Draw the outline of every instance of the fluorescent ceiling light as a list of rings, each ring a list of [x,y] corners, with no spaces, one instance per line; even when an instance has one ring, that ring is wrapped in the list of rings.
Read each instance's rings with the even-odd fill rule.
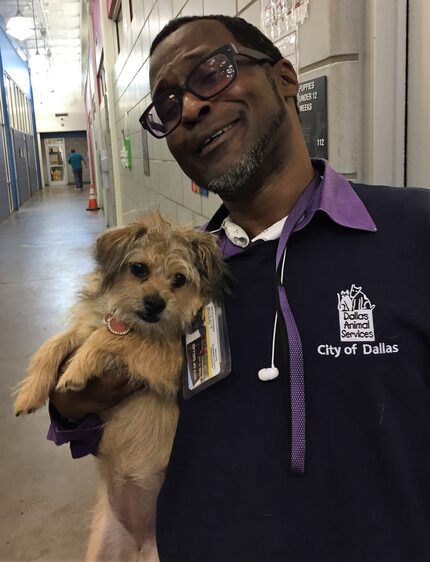
[[[34,31],[36,46],[36,50],[35,54],[31,55],[28,61],[28,64],[31,70],[35,74],[42,74],[47,72],[49,67],[49,61],[46,55],[41,55],[39,52],[37,37],[37,33],[35,16],[34,7],[34,0],[32,0],[32,7],[33,17]]]
[[[19,7],[18,0],[17,1],[17,11],[15,15],[8,20],[6,28],[6,32],[11,36],[20,41],[27,39],[31,36],[34,30],[32,18],[24,17]]]

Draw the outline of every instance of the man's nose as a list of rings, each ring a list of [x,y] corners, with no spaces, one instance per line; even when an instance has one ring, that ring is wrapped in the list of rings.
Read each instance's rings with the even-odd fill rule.
[[[211,105],[212,105],[210,100],[203,100],[199,98],[191,92],[187,91],[183,93],[182,104],[182,121],[184,125],[192,125],[198,122],[208,114],[211,110]]]

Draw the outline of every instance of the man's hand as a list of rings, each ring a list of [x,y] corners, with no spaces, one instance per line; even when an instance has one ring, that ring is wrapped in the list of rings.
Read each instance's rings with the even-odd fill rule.
[[[131,385],[126,377],[120,375],[106,374],[99,378],[95,378],[91,379],[85,388],[79,391],[52,392],[50,399],[52,404],[62,417],[75,421],[80,420],[89,414],[99,414],[108,409],[114,406],[141,387],[135,385]]]

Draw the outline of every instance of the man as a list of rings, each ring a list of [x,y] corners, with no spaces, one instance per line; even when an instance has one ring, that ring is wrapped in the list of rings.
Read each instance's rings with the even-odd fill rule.
[[[295,104],[299,84],[292,67],[260,32],[239,18],[216,17],[177,19],[161,31],[151,47],[150,83],[153,101],[140,120],[155,137],[167,137],[168,147],[186,174],[199,185],[219,194],[224,203],[206,227],[217,234],[236,283],[232,295],[226,295],[225,305],[232,364],[231,375],[187,400],[180,397],[180,417],[174,446],[157,510],[157,540],[161,562],[374,562],[426,561],[430,550],[430,457],[428,450],[430,431],[429,369],[430,365],[429,285],[430,193],[420,190],[352,185],[324,162],[309,160]],[[104,391],[109,405],[127,394],[125,383],[108,378],[77,395],[52,396],[53,405],[66,417],[76,418],[102,410]],[[86,419],[82,435],[96,435],[99,427]],[[55,439],[63,443],[66,435],[57,421]],[[94,448],[86,445],[80,451],[72,441],[76,456]]]
[[[75,182],[75,190],[83,190],[83,180],[82,176],[83,174],[82,163],[86,164],[85,160],[81,154],[75,151],[75,149],[71,149],[71,152],[69,156],[68,161],[72,168]]]

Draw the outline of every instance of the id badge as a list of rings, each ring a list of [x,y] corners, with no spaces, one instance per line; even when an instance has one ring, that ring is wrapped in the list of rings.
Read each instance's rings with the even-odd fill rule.
[[[224,309],[222,305],[211,302],[203,309],[202,319],[193,332],[185,334],[185,347],[186,361],[183,373],[183,398],[189,398],[229,375],[231,371],[231,358],[228,340]]]

